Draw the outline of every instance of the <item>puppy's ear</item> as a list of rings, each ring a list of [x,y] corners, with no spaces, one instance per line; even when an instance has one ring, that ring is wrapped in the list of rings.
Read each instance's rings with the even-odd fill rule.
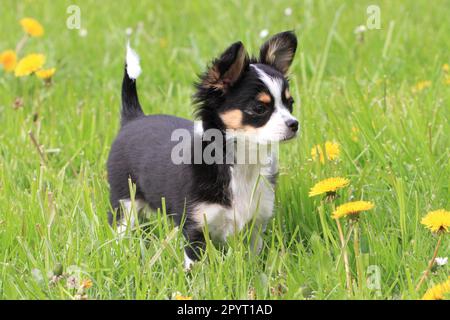
[[[238,80],[249,63],[249,60],[243,44],[240,41],[233,44],[223,52],[221,56],[213,61],[212,65],[202,78],[201,86],[218,90],[225,92],[228,89]]]
[[[288,31],[280,33],[273,36],[262,45],[260,49],[260,62],[264,64],[270,65],[284,74],[286,74],[293,60],[296,51],[297,45],[297,39],[295,35],[292,31]]]

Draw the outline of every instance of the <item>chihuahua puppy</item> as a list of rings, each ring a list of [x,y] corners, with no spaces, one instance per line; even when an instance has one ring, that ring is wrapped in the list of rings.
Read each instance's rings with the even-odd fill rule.
[[[141,72],[138,56],[128,45],[122,91],[121,128],[112,145],[107,165],[111,207],[114,211],[109,213],[109,223],[118,225],[119,233],[134,225],[135,216],[139,216],[145,207],[155,210],[162,207],[162,199],[164,198],[166,210],[181,227],[188,244],[185,248],[185,268],[189,269],[192,263],[200,258],[205,246],[205,228],[213,240],[225,241],[228,236],[251,225],[251,247],[259,252],[262,246],[261,234],[272,215],[274,206],[274,190],[277,171],[276,155],[273,151],[266,157],[267,163],[263,165],[260,158],[254,163],[236,161],[236,156],[232,154],[230,162],[228,146],[234,146],[241,137],[252,137],[247,151],[272,143],[289,140],[295,137],[299,128],[299,123],[292,113],[294,101],[290,93],[287,74],[297,49],[297,38],[293,32],[288,31],[274,35],[262,45],[257,58],[250,58],[241,42],[234,43],[213,61],[197,82],[194,100],[198,122],[167,115],[144,115],[137,95],[136,80]],[[173,133],[178,130],[189,133],[192,138],[183,142],[184,150],[193,151],[187,158],[193,161],[174,162],[174,150],[180,142],[173,140]],[[200,141],[200,152],[204,152],[214,147],[213,158],[220,161],[194,161],[195,141]],[[213,139],[204,139],[209,129],[223,134]],[[134,201],[130,200],[129,178],[135,185]]]

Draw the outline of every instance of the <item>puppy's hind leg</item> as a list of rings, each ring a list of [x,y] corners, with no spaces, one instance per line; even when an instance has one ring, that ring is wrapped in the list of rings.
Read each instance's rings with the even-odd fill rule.
[[[118,215],[117,226],[117,230],[119,238],[123,238],[127,230],[131,230],[135,227],[136,221],[144,208],[146,204],[143,200],[139,199],[135,199],[134,202],[130,199],[121,199],[120,202],[120,208],[117,209],[122,213]]]

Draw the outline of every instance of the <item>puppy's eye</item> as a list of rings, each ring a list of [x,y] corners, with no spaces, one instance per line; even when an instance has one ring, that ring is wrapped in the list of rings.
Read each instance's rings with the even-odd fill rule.
[[[257,114],[260,115],[265,114],[267,110],[266,106],[263,105],[263,104],[259,104],[255,106],[253,106],[252,111]]]
[[[295,102],[293,98],[292,97],[288,99],[287,103],[287,107],[292,111],[294,102]]]

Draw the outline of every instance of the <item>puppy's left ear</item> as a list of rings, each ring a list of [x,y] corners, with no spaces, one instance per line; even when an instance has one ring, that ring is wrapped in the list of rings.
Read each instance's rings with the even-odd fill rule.
[[[286,74],[293,60],[296,51],[297,45],[297,38],[293,31],[287,31],[285,32],[279,33],[273,36],[262,45],[260,51],[260,62],[271,66],[278,70],[284,74]]]

